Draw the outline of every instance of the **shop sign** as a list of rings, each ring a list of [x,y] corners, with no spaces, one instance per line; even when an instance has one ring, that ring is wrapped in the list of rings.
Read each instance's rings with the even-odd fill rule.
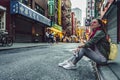
[[[11,1],[11,6],[10,7],[11,11],[10,9],[12,15],[13,14],[20,14],[27,17],[39,22],[43,23],[49,26],[51,26],[51,20],[39,13],[35,11],[21,3],[17,1]]]
[[[55,4],[54,0],[48,0],[48,10],[49,16],[54,16],[55,12]]]
[[[58,0],[58,25],[61,25],[61,0]]]

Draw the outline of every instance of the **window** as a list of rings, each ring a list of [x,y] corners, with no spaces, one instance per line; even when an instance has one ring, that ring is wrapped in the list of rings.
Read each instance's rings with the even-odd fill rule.
[[[102,11],[106,10],[105,9],[104,4],[102,7]]]
[[[35,11],[36,11],[41,14],[44,15],[45,15],[45,10],[37,4],[35,4]]]
[[[29,3],[29,7],[32,8],[32,0],[30,0]]]
[[[22,3],[22,0],[20,0],[18,1]]]
[[[20,0],[18,1],[28,6],[29,2],[29,0]]]
[[[88,12],[89,13],[90,13],[89,9]]]
[[[23,3],[26,5],[28,5],[28,0],[23,0]]]
[[[5,30],[5,17],[4,12],[0,12],[0,30]]]

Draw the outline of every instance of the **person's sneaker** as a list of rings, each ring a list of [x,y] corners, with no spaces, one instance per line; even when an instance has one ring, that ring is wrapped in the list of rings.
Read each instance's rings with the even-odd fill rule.
[[[76,69],[77,68],[76,65],[75,65],[71,62],[67,63],[67,64],[63,66],[63,68],[68,69]]]
[[[68,63],[67,59],[66,61],[62,61],[64,62],[58,64],[58,66],[63,67],[63,66],[68,64]]]

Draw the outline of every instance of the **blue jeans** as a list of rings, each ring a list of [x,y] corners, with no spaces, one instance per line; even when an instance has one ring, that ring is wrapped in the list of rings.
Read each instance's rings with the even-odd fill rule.
[[[98,64],[102,64],[107,62],[107,59],[101,54],[97,48],[96,47],[94,52],[92,49],[88,48],[81,48],[78,53],[78,54],[77,58],[76,56],[73,56],[67,60],[74,62],[72,63],[75,64],[84,56],[85,56],[94,61]]]

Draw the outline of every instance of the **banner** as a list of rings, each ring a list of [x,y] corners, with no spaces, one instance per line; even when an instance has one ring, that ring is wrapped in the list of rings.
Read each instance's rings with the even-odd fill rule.
[[[58,25],[61,25],[61,0],[58,0]]]
[[[49,16],[54,16],[55,10],[55,4],[54,0],[48,0],[48,10]]]

